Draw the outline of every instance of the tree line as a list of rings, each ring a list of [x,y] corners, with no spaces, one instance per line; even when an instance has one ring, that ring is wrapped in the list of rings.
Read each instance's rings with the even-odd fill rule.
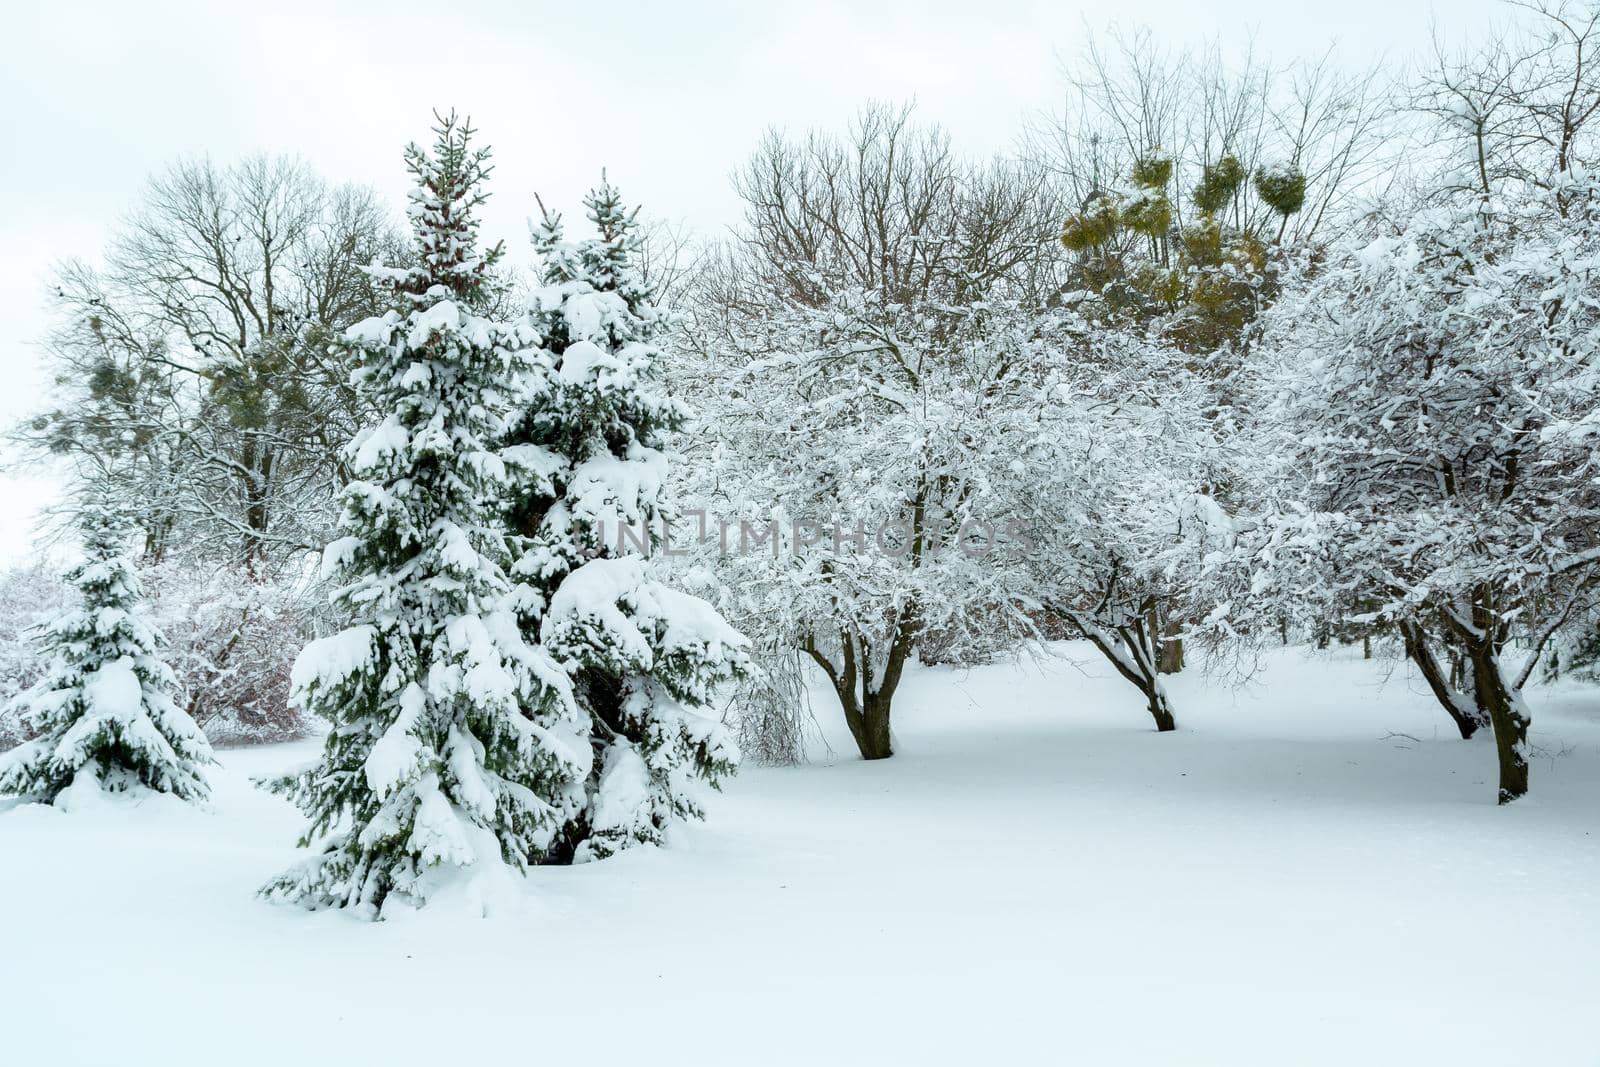
[[[406,229],[366,190],[327,185],[302,162],[181,163],[155,179],[98,264],[67,262],[54,279],[56,402],[17,432],[32,449],[62,459],[138,534],[137,567],[149,574],[229,575],[178,680],[194,719],[298,704],[340,723],[350,700],[384,703],[394,693],[350,689],[367,674],[290,675],[298,646],[342,634],[371,603],[346,568],[386,598],[424,540],[384,502],[349,488],[441,478],[426,505],[467,530],[488,585],[452,588],[434,620],[497,602],[561,669],[517,676],[514,723],[494,701],[460,721],[511,784],[477,811],[520,859],[599,855],[695,809],[671,783],[685,766],[710,780],[732,768],[732,744],[635,720],[644,660],[681,669],[659,706],[722,699],[743,748],[758,759],[794,759],[803,747],[806,678],[825,679],[863,759],[892,756],[894,696],[911,661],[976,662],[1042,638],[1082,637],[1136,690],[1158,733],[1182,726],[1162,677],[1185,668],[1185,651],[1357,636],[1409,658],[1462,737],[1493,735],[1503,802],[1528,791],[1526,685],[1595,660],[1600,545],[1594,464],[1600,193],[1595,180],[1595,11],[1535,3],[1466,48],[1439,44],[1415,71],[1345,69],[1332,54],[1285,68],[1217,47],[1174,51],[1142,31],[1091,41],[1068,71],[1066,103],[996,159],[971,159],[911,107],[869,104],[843,132],[769,133],[734,177],[744,219],[722,240],[640,223],[606,183],[589,205],[599,243],[568,243],[557,215],[538,209],[535,276],[518,276],[486,244],[467,281],[453,273],[467,237],[414,205]],[[381,428],[401,410],[408,443],[427,429],[405,353],[436,342],[383,316],[427,316],[435,284],[454,293],[456,352],[510,352],[479,386],[486,423],[464,430],[495,463],[465,471],[385,447]],[[598,531],[672,516],[676,507],[761,522],[778,551],[728,553],[702,540],[677,569],[655,543],[645,552],[747,636],[754,672],[671,659],[668,620],[687,608]],[[598,624],[546,625],[571,575],[613,561],[637,641]],[[391,795],[333,789],[327,768],[367,760],[378,737],[335,732],[323,777],[283,784],[324,819]],[[625,816],[597,801],[605,776],[658,790]],[[424,190],[443,158],[478,167],[450,131],[433,153],[407,157]],[[528,729],[552,738],[571,727],[590,741],[533,756]],[[373,856],[346,849],[330,876],[346,888]],[[896,529],[894,552],[853,533],[858,522]],[[618,753],[678,752],[645,774]],[[405,659],[373,636],[359,663]],[[488,174],[483,161],[458,193],[473,205]],[[428,572],[453,573],[448,545]]]

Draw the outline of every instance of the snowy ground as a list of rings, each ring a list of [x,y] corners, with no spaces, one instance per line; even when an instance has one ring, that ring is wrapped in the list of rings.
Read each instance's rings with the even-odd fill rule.
[[[544,1062],[759,1063],[1501,1063],[1600,1064],[1600,691],[1535,691],[1535,792],[1509,809],[1495,808],[1491,743],[1459,741],[1413,680],[1352,658],[1307,660],[1288,650],[1270,657],[1262,686],[1239,694],[1193,673],[1174,682],[1182,732],[1158,737],[1128,690],[1097,664],[918,670],[908,678],[894,760],[870,765],[844,757],[799,769],[746,771],[677,845],[579,868],[539,870],[487,919],[465,898],[381,924],[263,904],[251,892],[292,858],[298,815],[246,779],[306,758],[310,745],[225,752],[211,813],[155,801],[69,814],[28,806],[0,815],[0,1061],[9,1064],[320,1064]]]

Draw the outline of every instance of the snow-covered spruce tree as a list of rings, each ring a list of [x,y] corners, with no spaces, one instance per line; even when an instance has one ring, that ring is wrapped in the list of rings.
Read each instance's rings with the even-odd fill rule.
[[[85,558],[66,575],[81,597],[81,604],[40,631],[39,648],[50,664],[44,678],[17,699],[20,715],[37,737],[0,758],[0,793],[21,794],[48,804],[90,785],[115,793],[143,789],[172,794],[189,801],[203,801],[209,793],[202,769],[213,762],[208,741],[172,698],[177,685],[172,671],[159,655],[160,638],[134,613],[141,591],[127,548],[132,531],[111,492],[103,487],[92,490],[78,508]]]
[[[509,604],[505,538],[498,505],[514,477],[493,447],[504,423],[526,336],[521,328],[489,320],[475,312],[501,247],[479,251],[475,210],[484,201],[489,152],[471,147],[472,129],[451,115],[441,119],[432,153],[410,145],[405,158],[416,183],[409,212],[415,233],[417,265],[407,270],[371,268],[392,287],[393,309],[350,328],[343,340],[360,362],[355,384],[384,418],[355,437],[346,452],[354,479],[343,492],[342,536],[326,547],[323,570],[336,582],[334,602],[349,614],[346,630],[307,645],[293,671],[294,698],[332,724],[320,763],[271,785],[294,798],[313,820],[303,844],[317,843],[318,856],[268,885],[266,893],[316,906],[382,906],[392,892],[420,904],[453,869],[502,861],[519,868],[542,857],[579,804],[590,761],[562,671],[542,652],[524,642]]]
[[[529,314],[543,352],[529,375],[523,415],[511,427],[503,455],[514,468],[528,473],[507,517],[517,550],[518,608],[526,633],[564,666],[585,719],[595,756],[585,804],[568,821],[549,857],[556,862],[602,858],[634,843],[657,842],[673,820],[702,816],[702,790],[733,770],[739,754],[729,735],[706,713],[714,688],[747,670],[746,640],[702,600],[667,587],[653,578],[644,553],[659,544],[665,514],[660,496],[667,471],[662,436],[681,422],[685,411],[658,385],[656,337],[667,324],[638,267],[640,232],[614,187],[605,182],[584,201],[598,236],[576,242],[564,241],[559,217],[546,211],[533,236],[544,266]]]

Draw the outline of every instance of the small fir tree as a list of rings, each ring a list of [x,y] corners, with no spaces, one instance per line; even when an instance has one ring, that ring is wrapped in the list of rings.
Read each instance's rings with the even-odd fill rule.
[[[667,472],[662,437],[682,423],[685,411],[656,384],[657,337],[667,324],[637,264],[641,240],[636,221],[613,186],[605,182],[584,201],[598,236],[574,244],[563,240],[560,218],[546,210],[533,235],[545,269],[529,314],[544,353],[529,379],[525,414],[510,430],[507,460],[533,473],[508,517],[517,551],[518,606],[526,632],[563,664],[587,720],[594,757],[585,806],[568,822],[554,859],[579,861],[606,856],[637,842],[658,842],[673,820],[702,816],[701,789],[733,771],[738,755],[730,737],[705,713],[715,687],[747,670],[746,641],[705,602],[653,581],[643,555],[658,544],[666,517],[660,496]]]
[[[590,761],[564,674],[542,651],[525,643],[507,600],[506,549],[500,501],[515,474],[495,451],[526,340],[525,331],[480,314],[500,247],[479,251],[475,210],[484,201],[489,152],[471,147],[472,129],[453,115],[441,119],[432,153],[411,145],[405,158],[416,183],[410,206],[418,262],[410,269],[371,269],[393,292],[392,310],[352,327],[343,341],[359,364],[355,383],[383,419],[354,438],[346,454],[354,479],[345,489],[341,537],[326,548],[323,571],[338,582],[333,599],[349,616],[346,630],[306,646],[293,671],[294,698],[332,724],[319,764],[272,785],[295,799],[313,820],[303,844],[331,831],[312,861],[270,883],[267,893],[314,906],[382,906],[391,892],[420,904],[452,870],[500,860],[517,868],[540,859],[581,804]]]
[[[151,790],[198,802],[209,796],[202,768],[214,762],[206,738],[173,699],[177,680],[158,653],[161,638],[135,614],[141,588],[127,549],[132,530],[108,487],[96,488],[78,509],[86,558],[66,575],[80,596],[80,606],[40,631],[37,642],[50,667],[38,684],[18,697],[18,713],[38,736],[0,758],[0,793],[16,793],[53,805],[70,788],[76,793],[88,784],[112,792]]]

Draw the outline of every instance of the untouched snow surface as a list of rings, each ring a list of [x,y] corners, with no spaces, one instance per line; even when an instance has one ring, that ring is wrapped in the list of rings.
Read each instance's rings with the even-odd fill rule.
[[[894,759],[866,765],[833,733],[835,756],[803,768],[746,770],[675,845],[501,883],[493,897],[459,895],[380,924],[260,902],[252,891],[293,861],[300,819],[287,803],[252,789],[246,778],[303,762],[312,743],[222,752],[210,812],[159,799],[109,802],[71,815],[28,805],[0,814],[0,1062],[11,1064],[356,1064],[433,1062],[1318,1064],[1375,1063],[1600,1063],[1600,691],[1564,687],[1533,691],[1534,794],[1510,808],[1495,808],[1492,743],[1460,741],[1416,680],[1383,665],[1274,652],[1259,686],[1237,693],[1192,672],[1171,681],[1181,732],[1157,736],[1131,689],[1075,645],[1080,662],[917,670],[907,677]]]

